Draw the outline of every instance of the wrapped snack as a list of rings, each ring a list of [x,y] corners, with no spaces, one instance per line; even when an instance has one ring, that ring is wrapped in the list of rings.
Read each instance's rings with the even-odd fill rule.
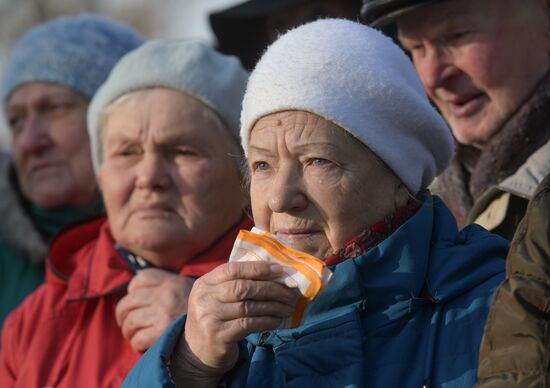
[[[280,264],[283,268],[284,275],[274,280],[289,287],[298,289],[302,296],[297,305],[296,310],[291,318],[280,327],[296,327],[300,325],[309,302],[313,300],[330,282],[332,274],[323,261],[309,254],[296,250],[285,245],[269,233],[253,228],[252,231],[241,230],[234,244],[229,260],[230,262],[261,261]]]

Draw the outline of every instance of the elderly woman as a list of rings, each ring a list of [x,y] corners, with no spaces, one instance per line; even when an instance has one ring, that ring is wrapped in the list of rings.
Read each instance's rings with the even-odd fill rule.
[[[11,139],[13,159],[0,164],[0,212],[2,219],[0,226],[0,329],[7,315],[45,280],[45,263],[48,252],[48,243],[62,230],[72,224],[103,214],[103,204],[94,178],[86,125],[86,115],[90,100],[122,56],[142,43],[143,39],[128,27],[108,18],[93,13],[58,18],[33,27],[18,41],[2,67],[0,86],[0,108],[4,115]]]
[[[311,23],[286,33],[267,50],[250,77],[241,115],[241,141],[249,160],[251,205],[256,225],[298,250],[323,259],[334,274],[328,287],[310,304],[299,328],[279,328],[281,322],[293,313],[297,299],[292,290],[274,281],[286,268],[263,262],[239,262],[224,264],[198,280],[190,293],[188,315],[177,322],[143,357],[124,383],[129,387],[174,386],[214,386],[223,383],[229,386],[354,387],[470,387],[475,383],[479,345],[494,288],[502,281],[507,242],[474,224],[458,232],[453,216],[442,202],[425,189],[448,164],[453,152],[452,138],[443,121],[429,103],[409,59],[390,40],[378,32],[355,22],[328,19]]]
[[[238,230],[253,226],[244,211],[248,201],[241,188],[238,134],[238,118],[248,75],[236,58],[224,56],[197,42],[152,41],[127,55],[116,65],[109,78],[94,97],[88,115],[89,132],[95,169],[108,216],[68,230],[55,241],[51,249],[48,281],[8,318],[3,334],[0,361],[0,387],[37,387],[118,387],[141,353],[160,336],[174,319],[186,311],[188,293],[193,280],[226,261]]]

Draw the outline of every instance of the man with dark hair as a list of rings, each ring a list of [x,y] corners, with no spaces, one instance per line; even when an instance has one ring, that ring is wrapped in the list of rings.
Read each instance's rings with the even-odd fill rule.
[[[550,24],[548,16],[548,5],[542,0],[363,0],[362,16],[371,26],[382,27],[395,23],[399,42],[410,55],[428,95],[446,119],[458,144],[455,160],[449,169],[440,176],[433,189],[449,205],[461,227],[473,221],[509,239],[525,213],[527,203],[539,183],[550,170]]]

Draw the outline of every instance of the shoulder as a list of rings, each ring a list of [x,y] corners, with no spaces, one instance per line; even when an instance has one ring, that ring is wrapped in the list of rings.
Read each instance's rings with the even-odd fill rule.
[[[470,224],[458,231],[456,220],[449,209],[439,197],[433,195],[434,219],[432,237],[432,243],[433,245],[452,250],[461,250],[466,249],[474,253],[479,249],[484,250],[493,248],[502,250],[504,257],[508,248],[508,241],[500,236],[487,230],[486,228],[477,224]]]
[[[483,298],[485,304],[490,303],[490,299],[495,287],[504,279],[505,260],[509,247],[508,241],[478,225],[472,224],[459,231],[453,222],[454,218],[440,200],[434,213],[435,220],[432,235],[428,276],[429,287],[432,295],[444,302],[473,300],[479,297]]]
[[[63,304],[66,287],[58,283],[47,282],[41,285],[33,292],[27,296],[24,300],[7,318],[3,329],[6,331],[17,331],[21,333],[29,332],[33,333],[37,325],[41,320],[56,316]]]
[[[508,275],[513,276],[517,274],[521,274],[529,276],[535,279],[541,280],[550,285],[550,262],[549,258],[550,250],[550,219],[548,216],[550,213],[550,175],[549,173],[539,186],[529,204],[525,217],[519,227],[513,240],[512,245],[508,259]]]
[[[32,343],[38,330],[40,325],[45,321],[50,319],[58,314],[60,307],[60,302],[63,298],[64,290],[44,284],[26,298],[21,305],[20,305],[8,315],[2,329],[2,336],[1,340],[3,357],[3,364],[9,359],[13,363],[14,367],[21,364],[28,350],[32,347]]]

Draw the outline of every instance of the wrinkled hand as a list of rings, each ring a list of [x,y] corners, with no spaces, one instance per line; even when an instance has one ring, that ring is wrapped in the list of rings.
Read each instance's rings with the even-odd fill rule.
[[[116,320],[122,331],[124,338],[129,341],[132,348],[138,352],[144,352],[157,340],[177,317],[187,312],[188,297],[195,279],[181,276],[159,269],[146,269],[137,273],[128,286],[128,294],[120,300],[115,309]]]
[[[188,314],[183,337],[189,349],[199,361],[209,368],[213,368],[224,373],[234,366],[238,358],[238,342],[251,333],[272,330],[278,327],[284,319],[293,315],[299,292],[271,280],[281,275],[283,267],[263,262],[234,262],[224,264],[197,280],[190,294]]]

